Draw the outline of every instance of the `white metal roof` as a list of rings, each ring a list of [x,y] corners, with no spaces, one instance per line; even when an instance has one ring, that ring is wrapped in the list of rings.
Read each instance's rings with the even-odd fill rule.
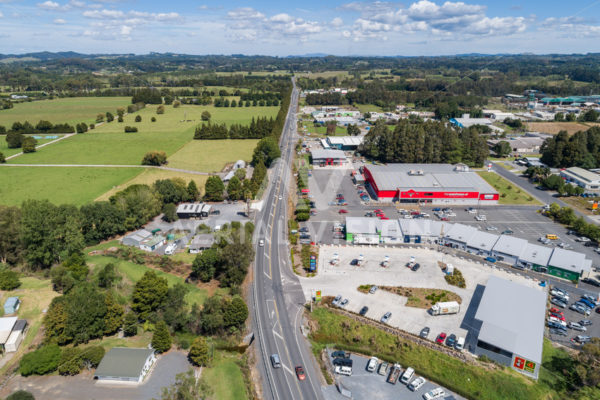
[[[600,175],[596,173],[587,170],[579,167],[572,167],[565,170],[561,171],[562,174],[571,178],[574,178],[578,180],[583,181],[589,184],[592,184],[600,182]]]
[[[408,236],[440,237],[452,227],[451,223],[426,219],[399,219],[399,222],[403,235]]]
[[[517,257],[519,257],[524,252],[526,247],[527,247],[528,243],[525,239],[523,239],[508,235],[500,235],[500,237],[496,243],[493,248],[494,251]]]
[[[541,363],[542,355],[544,328],[544,321],[546,301],[546,293],[540,289],[529,287],[492,275],[489,278],[475,316],[476,319],[482,321],[482,325],[478,339],[537,363]]]
[[[591,260],[586,260],[585,255],[581,253],[556,247],[553,251],[549,261],[548,265],[575,272],[580,273],[583,271],[589,271],[591,266]]]
[[[474,227],[456,223],[446,233],[445,237],[452,240],[460,242],[467,243],[470,238],[478,233],[478,229],[474,228]]]
[[[346,217],[346,231],[350,233],[357,234],[377,234],[378,223],[379,219],[364,217]]]
[[[499,239],[500,235],[493,234],[477,230],[475,234],[470,237],[467,241],[467,246],[478,249],[482,250],[491,251],[494,246]]]
[[[402,238],[402,231],[399,224],[397,219],[391,219],[389,220],[379,220],[380,231],[382,236],[387,237]]]
[[[359,146],[363,141],[363,137],[361,136],[331,136],[327,138],[327,142],[331,145],[356,146]]]
[[[525,249],[519,258],[523,261],[530,263],[544,266],[548,264],[548,262],[552,253],[552,248],[541,246],[536,244],[528,243]]]
[[[179,204],[176,211],[178,214],[183,213],[189,214],[194,213],[199,213],[202,211],[204,204],[202,203],[182,203],[180,204]]]
[[[15,317],[4,317],[0,318],[0,344],[2,344],[6,343],[6,342],[9,337],[14,326],[17,321],[18,317],[14,316]]]
[[[134,232],[126,236],[126,238],[138,241],[140,242],[153,235],[152,234],[152,233],[144,229],[140,229],[140,230]]]
[[[346,158],[345,154],[342,150],[320,149],[313,149],[315,150],[311,150],[311,153],[313,160],[318,159],[344,159]]]
[[[405,190],[409,189],[428,190],[435,192],[447,190],[452,191],[475,191],[488,194],[494,194],[498,192],[477,174],[473,172],[458,171],[455,166],[448,164],[388,164],[386,165],[369,165],[364,167],[370,172],[374,179],[379,190],[389,190],[394,191],[400,189]]]

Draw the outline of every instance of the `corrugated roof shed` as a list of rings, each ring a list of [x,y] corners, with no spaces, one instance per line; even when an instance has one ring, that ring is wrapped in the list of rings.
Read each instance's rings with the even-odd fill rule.
[[[482,250],[491,251],[494,246],[499,239],[499,235],[489,233],[477,230],[478,231],[467,240],[467,246],[478,249]]]
[[[591,260],[586,260],[585,255],[577,252],[556,247],[553,251],[548,264],[549,265],[563,269],[573,271],[579,273],[583,271],[589,271],[591,266]]]
[[[346,158],[345,154],[342,150],[322,149],[313,149],[315,150],[311,150],[311,153],[313,160],[318,159],[344,159]]]
[[[14,317],[4,317],[0,318],[0,344],[5,344],[18,318],[16,316]]]
[[[526,240],[512,236],[508,235],[501,235],[496,243],[493,248],[494,251],[500,252],[509,255],[513,256],[518,257],[524,252],[528,244]]]
[[[476,313],[475,319],[482,321],[482,325],[478,339],[526,358],[537,363],[541,363],[544,332],[544,321],[546,301],[546,293],[541,290],[512,282],[492,275],[488,281]]]
[[[378,219],[363,217],[346,217],[346,231],[350,233],[377,234],[379,226]]]
[[[95,377],[111,377],[134,378],[138,378],[140,375],[148,357],[155,352],[153,349],[136,348],[120,348],[116,347],[109,350],[100,363],[95,373]]]
[[[548,262],[552,253],[552,248],[542,246],[530,243],[528,243],[525,249],[519,258],[523,261],[533,264],[541,265],[545,266]]]
[[[447,232],[445,235],[446,238],[456,241],[460,242],[467,243],[469,239],[478,233],[477,229],[473,227],[461,224],[454,224]]]

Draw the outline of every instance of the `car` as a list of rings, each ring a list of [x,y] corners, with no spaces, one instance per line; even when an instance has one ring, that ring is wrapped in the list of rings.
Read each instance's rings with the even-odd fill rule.
[[[365,215],[365,217],[374,217],[374,214],[371,212],[366,212]]]
[[[592,241],[588,238],[583,236],[576,238],[576,241],[584,243],[584,242],[588,242]]]
[[[382,362],[379,366],[378,371],[377,371],[379,375],[387,376],[389,364],[388,362]]]
[[[364,316],[365,316],[368,311],[368,307],[367,306],[363,306],[359,312],[359,315]]]
[[[582,332],[586,332],[587,330],[587,328],[576,322],[569,322],[568,327],[569,328],[578,331]]]
[[[308,232],[309,232],[309,231],[308,227],[301,227],[299,230],[299,232],[304,232],[302,233]]]
[[[430,328],[428,327],[424,327],[420,332],[419,336],[422,338],[427,338],[430,332]]]
[[[598,243],[593,241],[589,241],[591,242],[585,242],[584,245],[586,247],[597,247],[598,245]]]
[[[302,381],[306,379],[305,371],[304,370],[302,366],[296,366],[295,369],[296,374],[298,379]]]
[[[334,299],[332,302],[332,304],[337,306],[338,305],[342,298],[342,296],[338,294]]]
[[[343,299],[339,305],[340,307],[344,307],[349,303],[349,299],[345,298],[344,301]]]
[[[380,321],[383,323],[387,323],[391,317],[392,315],[392,313],[388,311],[382,317]]]
[[[260,239],[259,241],[259,245],[260,247],[264,247],[264,239]]]
[[[567,336],[568,334],[569,333],[565,330],[556,328],[550,328],[549,332],[554,335],[563,336]]]
[[[563,315],[551,313],[548,315],[551,316],[560,320],[561,321],[565,321],[565,317]]]
[[[448,336],[445,342],[446,346],[450,347],[454,347],[456,343],[457,338],[455,334],[452,334]]]
[[[549,316],[547,319],[548,322],[553,322],[559,324],[563,326],[567,326],[567,323],[565,321],[561,321],[561,320],[555,317]]]
[[[333,365],[341,367],[347,367],[352,368],[353,364],[353,360],[349,358],[336,358],[332,361]]]
[[[424,400],[432,400],[441,398],[445,396],[445,392],[442,388],[438,387],[426,393],[422,396]]]
[[[548,328],[565,330],[567,329],[566,326],[564,326],[556,322],[547,322],[547,326],[550,327]]]
[[[446,333],[442,332],[437,336],[436,341],[437,343],[442,344],[443,344],[446,338]]]
[[[347,352],[342,350],[338,350],[331,353],[331,355],[332,358],[348,358],[350,357],[350,353]]]
[[[435,208],[433,208],[432,211],[435,212],[440,212],[441,210],[441,208],[437,207]]]
[[[408,389],[414,392],[421,388],[426,382],[425,378],[421,377],[418,377],[413,380],[407,385]]]
[[[551,295],[555,298],[557,298],[563,301],[564,302],[568,302],[570,299],[570,297],[567,293],[566,295],[559,292],[551,292]]]
[[[573,340],[577,342],[577,343],[584,344],[592,340],[590,336],[583,335],[579,335],[572,339]]]
[[[580,320],[579,323],[581,326],[590,326],[592,325],[592,321],[588,320]]]
[[[584,278],[581,280],[584,284],[585,283],[598,287],[600,287],[600,282],[595,279],[591,278]]]
[[[278,199],[281,200],[283,199],[283,196],[279,196]]]
[[[503,235],[510,235],[514,234],[514,231],[509,229],[505,230],[500,233]]]
[[[372,285],[369,291],[370,294],[374,294],[377,290],[378,289],[377,286],[373,285],[373,287]]]
[[[411,215],[415,216],[420,215],[420,212],[418,211],[411,211],[410,214]]]
[[[446,217],[443,217],[442,216],[441,221],[448,221],[450,220]]]
[[[578,301],[578,303],[582,303],[586,306],[590,308],[594,308],[597,304],[593,301],[583,297]]]
[[[377,357],[371,357],[367,364],[366,369],[369,372],[375,372],[375,371],[377,368],[379,360]]]
[[[376,214],[383,213],[383,210],[379,209],[377,209],[372,212]]]
[[[478,221],[486,221],[487,219],[486,215],[478,215],[474,218]]]
[[[567,303],[560,298],[554,297],[549,301],[553,304],[557,306],[562,308],[566,308],[567,307]]]
[[[272,354],[270,357],[270,358],[273,368],[281,368],[281,362],[278,354]]]
[[[340,209],[338,212],[341,214],[347,214],[348,212],[348,210],[344,209]]]
[[[474,208],[472,207],[468,207],[470,208],[465,209],[465,211],[471,214],[476,214],[477,212],[478,211]]]
[[[594,304],[594,306],[598,304],[597,303],[596,298],[587,294],[582,295],[582,298],[585,299]]]
[[[564,315],[562,311],[561,311],[557,308],[554,307],[550,309],[549,312],[554,313],[561,315]]]
[[[563,242],[558,245],[558,246],[564,249],[569,250],[567,249],[571,249],[574,248],[570,245],[566,243]]]
[[[419,263],[415,263],[412,267],[411,269],[412,271],[416,271],[420,268],[420,264]]]
[[[590,313],[591,313],[589,309],[583,305],[579,303],[576,303],[568,307],[572,310],[584,315],[590,315]]]
[[[498,229],[497,227],[493,226],[490,226],[486,227],[486,230],[489,231],[497,231]]]
[[[488,256],[488,257],[485,258],[486,261],[492,263],[496,263],[497,261],[497,259],[493,257]]]
[[[380,216],[380,218],[379,216],[380,220],[389,220],[389,218],[385,216]]]

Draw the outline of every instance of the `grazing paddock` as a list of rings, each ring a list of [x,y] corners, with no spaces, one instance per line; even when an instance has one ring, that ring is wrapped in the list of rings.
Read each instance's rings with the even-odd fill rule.
[[[565,130],[570,135],[571,135],[579,131],[585,131],[591,127],[578,122],[528,122],[526,125],[528,130],[531,131],[552,134],[558,134],[561,130]]]
[[[253,151],[258,141],[257,139],[233,139],[231,140],[194,140],[186,145],[174,154],[168,158],[169,163],[168,166],[181,169],[206,172],[217,172],[222,170],[225,164],[234,162],[238,160],[251,161]]]

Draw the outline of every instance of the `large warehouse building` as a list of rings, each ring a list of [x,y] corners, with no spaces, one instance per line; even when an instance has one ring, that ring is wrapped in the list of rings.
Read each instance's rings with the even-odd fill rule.
[[[478,332],[473,332],[477,337],[475,353],[479,355],[484,355],[500,363],[511,367],[521,373],[537,379],[542,359],[542,353],[544,334],[544,321],[546,302],[546,293],[541,290],[515,283],[492,275],[486,285],[474,319],[482,322]]]
[[[498,192],[476,173],[469,171],[469,167],[461,164],[454,165],[444,164],[388,164],[386,165],[368,165],[364,167],[364,175],[374,194],[381,201],[397,201],[404,203],[461,204],[472,205],[483,204],[487,205],[497,204],[499,197]]]

